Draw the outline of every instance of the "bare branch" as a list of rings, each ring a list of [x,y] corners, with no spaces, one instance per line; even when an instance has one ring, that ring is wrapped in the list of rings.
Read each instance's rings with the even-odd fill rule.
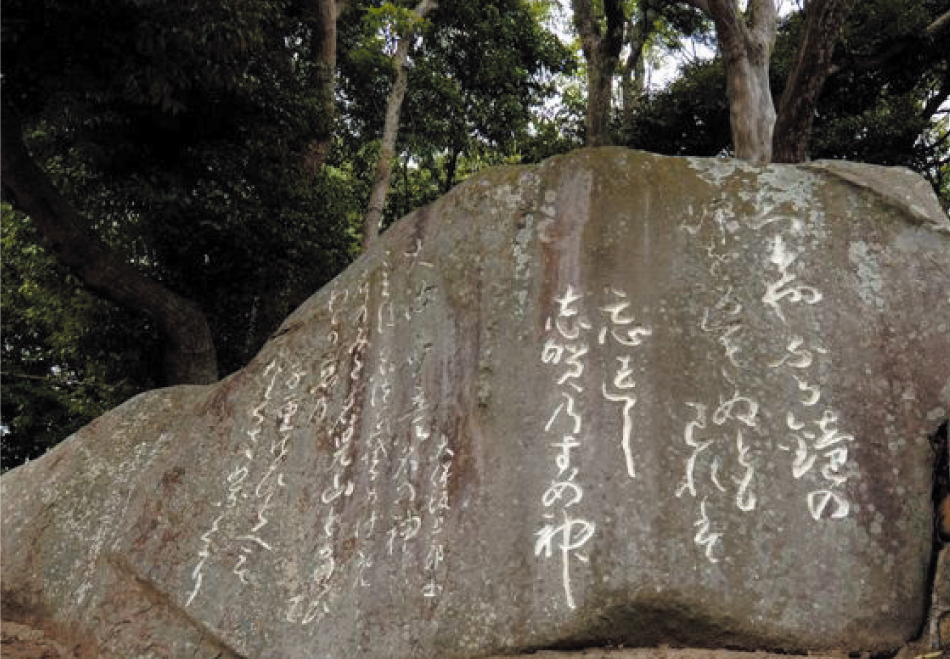
[[[929,38],[933,38],[941,32],[949,27],[950,27],[950,11],[947,11],[932,22],[924,31],[925,36]]]
[[[408,80],[407,65],[409,50],[413,40],[414,29],[410,29],[408,33],[399,39],[395,56],[396,64],[396,79],[387,104],[381,148],[378,160],[375,180],[364,221],[363,250],[367,251],[378,236],[386,199],[389,189],[402,103],[407,89]],[[419,20],[423,19],[428,12],[437,6],[435,0],[420,0],[415,10]]]

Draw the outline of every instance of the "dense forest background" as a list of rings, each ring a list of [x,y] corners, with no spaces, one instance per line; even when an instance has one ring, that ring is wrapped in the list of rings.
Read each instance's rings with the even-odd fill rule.
[[[237,370],[255,354],[287,314],[359,256],[368,235],[443,194],[473,173],[498,163],[530,163],[589,144],[611,143],[670,155],[736,155],[735,98],[721,12],[737,5],[726,0],[533,0],[422,0],[2,0],[2,346],[2,469],[40,455],[90,420],[138,392],[172,383],[209,381]],[[833,158],[909,167],[929,180],[946,207],[950,207],[950,0],[812,0],[803,6],[786,1],[775,17],[774,38],[766,52],[769,92],[778,106],[788,85],[792,97],[810,63],[822,67],[801,148],[809,159]],[[825,22],[824,46],[809,29],[821,9],[838,12]],[[737,8],[750,16],[763,2],[752,0]],[[366,220],[375,206],[382,222]]]

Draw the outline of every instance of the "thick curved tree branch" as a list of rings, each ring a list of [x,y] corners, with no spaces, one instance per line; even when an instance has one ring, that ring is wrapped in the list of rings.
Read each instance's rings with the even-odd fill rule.
[[[792,163],[804,162],[807,158],[807,148],[819,95],[826,81],[833,71],[832,54],[842,26],[853,4],[853,0],[822,0],[808,3],[805,8],[805,31],[797,53],[793,68],[787,80],[778,108],[773,149],[773,160],[777,162]]]
[[[210,330],[204,315],[196,304],[173,293],[155,281],[142,274],[104,243],[89,232],[82,219],[33,160],[22,139],[22,131],[15,111],[4,103],[3,120],[0,124],[0,159],[2,163],[2,187],[5,198],[28,215],[44,236],[50,249],[64,265],[71,269],[89,290],[136,313],[142,313],[154,319],[165,342],[165,379],[167,384],[206,384],[217,380],[216,356]]]
[[[934,20],[924,31],[925,36],[929,38],[934,38],[945,30],[950,28],[950,10],[949,10]]]

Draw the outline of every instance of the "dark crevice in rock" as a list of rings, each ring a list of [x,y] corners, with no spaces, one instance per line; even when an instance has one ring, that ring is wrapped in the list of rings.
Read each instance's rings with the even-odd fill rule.
[[[948,438],[948,425],[950,421],[945,420],[934,434],[929,438],[934,454],[933,500],[935,515],[935,540],[945,544],[950,543],[950,510],[947,510],[947,502],[950,497],[950,448]]]
[[[566,648],[561,644],[555,644],[550,647],[532,647],[509,653],[491,655],[488,659],[501,659],[505,657],[538,657],[542,659],[610,659],[632,659],[636,657],[643,659],[670,659],[674,658],[687,659],[776,659],[780,657],[812,657],[816,659],[847,658],[852,659],[892,659],[896,652],[872,653],[864,651],[856,651],[849,653],[831,650],[826,653],[819,651],[764,650],[760,648],[754,649],[734,647],[714,647],[659,644],[655,645],[626,645],[622,644],[588,645],[582,647]]]
[[[161,607],[167,610],[197,632],[203,643],[218,650],[221,659],[249,659],[235,650],[222,640],[204,624],[192,616],[179,605],[166,593],[158,589],[153,582],[139,575],[125,556],[113,553],[107,557],[107,562],[121,574],[134,584],[144,597],[155,606]]]
[[[946,551],[950,543],[950,439],[948,439],[948,420],[945,420],[933,435],[929,439],[934,455],[934,467],[932,483],[932,499],[934,515],[934,527],[931,557],[928,570],[927,587],[927,605],[929,613],[917,638],[936,649],[940,647],[939,625],[942,618],[950,614],[950,604],[938,589],[938,579],[946,577],[939,573],[946,572],[946,568],[941,565],[941,560],[945,562],[950,558]]]
[[[578,643],[559,642],[546,646],[532,646],[510,656],[530,656],[545,653],[562,653],[566,656],[574,657],[583,654],[599,651],[606,653],[617,652],[625,650],[631,651],[660,649],[682,651],[700,651],[710,653],[739,653],[752,656],[763,653],[771,655],[795,657],[821,655],[821,651],[802,649],[795,649],[739,645],[711,646],[704,644],[685,644],[676,642],[647,644],[621,644],[589,645]],[[863,651],[853,655],[862,659],[891,659],[895,653],[871,655]],[[828,651],[835,656],[841,656],[840,654]],[[509,655],[493,655],[492,659],[497,656],[507,656]]]
[[[595,640],[616,647],[653,647],[664,646],[732,651],[765,651],[775,654],[804,654],[807,648],[797,644],[793,638],[786,638],[744,623],[743,619],[725,615],[721,612],[699,606],[691,599],[672,594],[653,596],[641,594],[636,602],[630,602],[618,593],[613,604],[599,604],[585,620],[583,635],[565,638],[556,649],[574,649],[592,646]]]

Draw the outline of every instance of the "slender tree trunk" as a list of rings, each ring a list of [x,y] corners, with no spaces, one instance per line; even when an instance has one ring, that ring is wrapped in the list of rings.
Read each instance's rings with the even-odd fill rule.
[[[749,0],[745,17],[739,10],[737,0],[686,0],[691,4],[705,12],[714,22],[724,63],[730,112],[730,125],[736,157],[759,163],[769,163],[772,157],[772,139],[776,115],[769,82],[769,61],[777,27],[777,10],[773,0]]]
[[[587,74],[588,86],[587,111],[587,146],[595,147],[608,145],[612,142],[609,131],[609,125],[612,95],[612,71],[608,70],[609,64],[600,49],[593,49],[587,60],[588,70]]]
[[[445,167],[445,178],[442,187],[442,193],[447,194],[454,186],[458,163],[459,158],[461,154],[461,148],[454,145],[447,159]]]
[[[652,30],[652,11],[644,9],[641,2],[640,8],[631,19],[627,30],[626,39],[629,51],[621,69],[621,109],[625,125],[631,123],[644,95],[646,42]]]
[[[405,94],[408,80],[407,61],[415,30],[411,29],[399,39],[395,55],[396,77],[393,88],[388,100],[381,146],[376,173],[364,222],[363,248],[366,252],[375,241],[379,234],[382,215],[390,185],[401,107]],[[434,0],[421,0],[415,10],[420,20],[435,6]]]
[[[606,28],[602,30],[599,21],[594,17],[591,0],[572,0],[573,20],[581,39],[585,58],[587,62],[587,85],[588,89],[586,129],[588,146],[601,146],[610,144],[609,123],[612,104],[612,80],[617,67],[622,46],[625,20],[621,0],[603,0]]]
[[[305,146],[303,154],[303,170],[310,176],[316,175],[322,168],[326,160],[332,138],[335,115],[335,103],[337,51],[337,21],[345,6],[345,0],[312,0],[307,9],[307,23],[311,32],[310,49],[313,60],[314,72],[312,81],[318,101],[322,124],[309,143]]]
[[[644,96],[646,71],[642,57],[638,58],[629,57],[624,66],[621,76],[621,110],[625,125],[630,124],[639,108]]]
[[[104,243],[89,233],[82,219],[58,191],[48,177],[34,162],[22,140],[22,131],[14,110],[5,104],[3,108],[3,120],[0,124],[3,195],[14,205],[27,214],[43,234],[49,246],[60,262],[70,268],[89,290],[136,313],[143,313],[154,320],[164,340],[164,375],[166,384],[206,384],[217,380],[216,354],[210,330],[204,315],[196,304],[173,293],[160,284],[141,273]]]
[[[794,163],[804,162],[808,157],[808,145],[819,95],[833,68],[832,56],[839,33],[852,5],[852,0],[814,0],[805,5],[805,31],[798,50],[794,66],[788,78],[780,101],[776,123],[773,160],[777,162]]]

